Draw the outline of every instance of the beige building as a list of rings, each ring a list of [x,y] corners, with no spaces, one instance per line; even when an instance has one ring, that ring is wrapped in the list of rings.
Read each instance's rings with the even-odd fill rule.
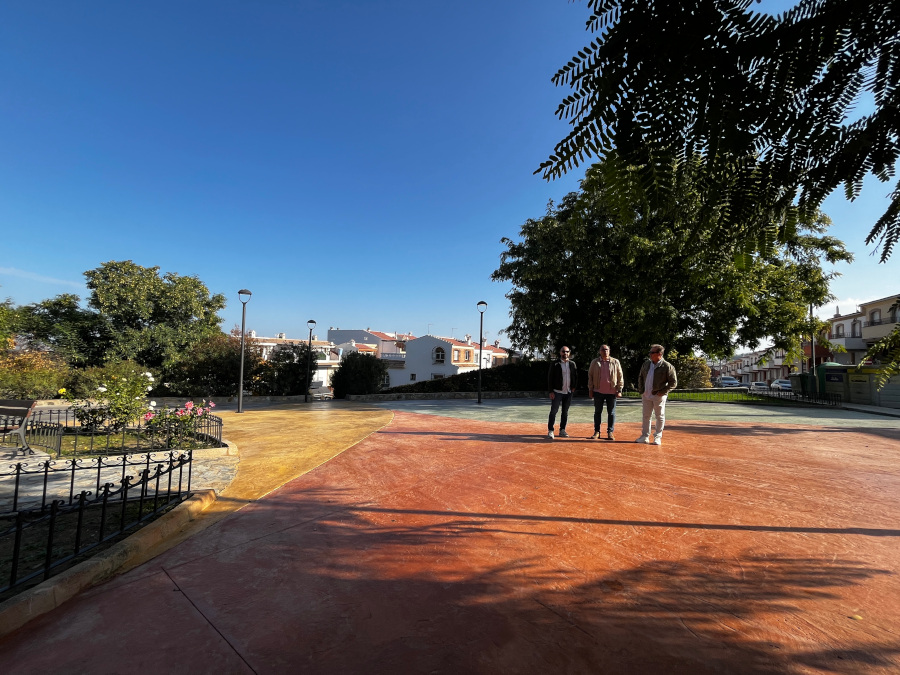
[[[855,365],[861,362],[862,358],[870,346],[890,333],[898,323],[898,309],[892,306],[896,303],[900,292],[877,300],[861,303],[853,313],[841,314],[839,310],[829,321],[831,325],[829,339],[833,344],[842,345],[847,353],[835,352],[832,357],[835,362],[844,364]]]

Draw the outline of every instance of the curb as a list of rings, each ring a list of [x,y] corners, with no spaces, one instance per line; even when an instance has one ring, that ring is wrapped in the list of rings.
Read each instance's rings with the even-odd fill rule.
[[[112,577],[125,568],[135,566],[144,562],[146,553],[176,532],[184,525],[195,518],[217,499],[214,490],[196,491],[193,496],[156,520],[106,550],[43,582],[7,600],[0,604],[0,637],[7,635],[34,619],[58,607],[80,592]]]

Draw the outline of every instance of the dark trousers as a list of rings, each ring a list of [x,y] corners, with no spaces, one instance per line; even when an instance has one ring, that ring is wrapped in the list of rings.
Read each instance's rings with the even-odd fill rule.
[[[601,426],[603,409],[605,404],[607,408],[608,415],[607,432],[611,434],[614,430],[616,417],[616,410],[617,394],[604,394],[593,392],[594,412],[594,431],[599,433]]]
[[[554,392],[554,397],[551,401],[551,409],[548,422],[548,427],[549,431],[553,431],[557,413],[561,404],[562,410],[560,425],[560,431],[566,428],[568,413],[572,398],[572,392],[566,394],[562,394]]]

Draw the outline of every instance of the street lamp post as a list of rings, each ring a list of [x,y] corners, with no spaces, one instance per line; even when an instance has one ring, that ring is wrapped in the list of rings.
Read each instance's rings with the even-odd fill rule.
[[[482,360],[483,350],[483,319],[484,313],[488,305],[484,300],[477,303],[477,307],[480,314],[479,347],[479,357],[478,380],[478,398],[477,403],[482,404],[482,385],[481,374],[483,359]]]
[[[248,289],[241,289],[238,292],[242,307],[241,340],[240,373],[239,378],[238,413],[243,413],[243,388],[244,366],[245,333],[246,305],[249,301],[252,294]]]
[[[311,362],[312,354],[311,350],[312,332],[316,325],[316,321],[311,319],[307,323],[309,330],[308,355],[307,384],[305,398],[305,402],[308,402],[309,398],[309,388],[311,384],[310,378],[311,376]]]

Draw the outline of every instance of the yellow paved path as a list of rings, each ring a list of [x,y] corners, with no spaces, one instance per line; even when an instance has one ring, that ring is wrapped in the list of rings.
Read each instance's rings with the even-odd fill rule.
[[[217,499],[196,519],[136,560],[128,568],[149,560],[224,517],[326,462],[388,424],[394,412],[360,403],[331,401],[310,403],[248,404],[240,415],[234,410],[217,410],[216,414],[223,419],[223,437],[238,446],[240,460],[234,480],[219,494]]]

